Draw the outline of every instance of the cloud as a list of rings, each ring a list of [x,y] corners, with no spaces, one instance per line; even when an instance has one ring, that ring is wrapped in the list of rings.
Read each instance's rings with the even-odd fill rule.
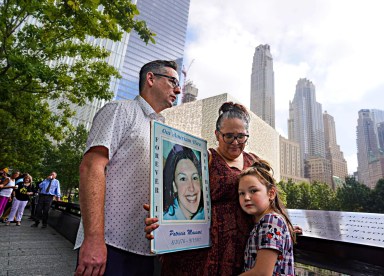
[[[356,156],[356,123],[358,110],[365,108],[383,108],[384,102],[381,98],[368,98],[384,90],[384,80],[381,67],[384,62],[384,41],[381,36],[384,19],[382,12],[384,8],[384,2],[380,0],[352,1],[313,0],[309,1],[294,0],[290,1],[271,0],[267,1],[255,0],[244,0],[236,2],[221,0],[192,0],[190,7],[188,38],[185,51],[185,64],[195,60],[188,73],[188,79],[192,80],[199,90],[199,99],[205,98],[227,92],[249,107],[250,95],[250,80],[254,50],[259,44],[269,44],[274,61],[276,109],[276,129],[286,134],[289,102],[293,97],[297,81],[301,78],[308,78],[316,85],[317,100],[335,119],[339,143],[346,156]],[[355,162],[350,161],[349,171],[356,170]]]

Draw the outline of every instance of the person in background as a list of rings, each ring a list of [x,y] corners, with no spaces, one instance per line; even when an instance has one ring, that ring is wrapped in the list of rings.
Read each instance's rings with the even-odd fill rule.
[[[0,185],[0,216],[2,216],[5,209],[11,197],[13,190],[16,188],[15,183],[16,178],[19,177],[20,173],[19,171],[14,171],[9,178],[6,173],[3,170],[3,177],[5,178],[3,182]]]
[[[29,174],[25,174],[24,177],[23,181],[18,183],[18,188],[14,190],[15,196],[13,199],[11,210],[6,225],[10,225],[10,224],[14,219],[14,218],[17,213],[16,221],[16,225],[19,226],[21,225],[21,221],[24,211],[25,208],[28,202],[31,195],[33,195],[32,184],[32,178]]]
[[[37,182],[32,183],[32,190],[33,194],[34,195],[30,196],[30,204],[31,210],[30,217],[27,219],[31,220],[35,220],[36,207],[38,203],[38,196],[39,186],[42,181],[38,181],[40,182],[35,183]]]
[[[124,275],[153,275],[155,258],[150,252],[150,244],[142,234],[143,223],[147,213],[141,207],[144,202],[149,202],[150,187],[149,183],[150,175],[150,128],[152,120],[164,121],[164,117],[159,114],[162,110],[172,107],[181,91],[177,69],[177,64],[173,61],[156,60],[145,64],[141,69],[139,75],[139,94],[133,101],[115,101],[107,104],[96,114],[88,137],[86,149],[80,167],[80,177],[79,196],[82,217],[75,246],[75,249],[80,248],[78,255],[78,262],[75,275],[111,275],[115,276]]]
[[[40,220],[42,220],[42,228],[46,228],[48,220],[49,212],[52,202],[54,198],[59,201],[61,196],[60,189],[60,182],[56,179],[57,173],[52,171],[49,176],[39,184],[39,198],[38,203],[36,207],[35,218],[35,222],[30,227],[36,227],[40,224]]]
[[[164,215],[164,220],[202,220],[205,218],[204,211],[204,203],[202,185],[202,180],[201,165],[199,160],[191,149],[177,144],[174,145],[165,162],[163,173],[163,179],[164,195],[163,199]]]
[[[245,262],[243,275],[286,275],[294,276],[294,262],[293,245],[295,241],[295,233],[285,208],[279,197],[275,180],[273,177],[271,166],[265,160],[259,160],[250,167],[242,172],[239,177],[239,185],[238,192],[240,205],[244,212],[254,217],[256,223],[250,234],[246,247],[244,256]]]

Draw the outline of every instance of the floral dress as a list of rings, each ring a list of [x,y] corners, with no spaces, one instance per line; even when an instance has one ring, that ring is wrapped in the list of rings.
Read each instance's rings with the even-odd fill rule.
[[[273,275],[295,275],[294,270],[294,263],[293,244],[288,226],[282,216],[274,213],[270,213],[263,216],[253,229],[248,240],[244,255],[245,261],[244,270],[247,271],[253,268],[255,265],[257,253],[260,249],[272,249],[278,251],[278,257],[275,264]]]
[[[244,251],[249,234],[254,224],[253,217],[243,212],[239,204],[238,195],[238,175],[242,171],[234,167],[229,167],[225,161],[214,149],[210,149],[212,157],[209,167],[209,175],[212,213],[211,220],[211,237],[212,247],[204,249],[199,249],[166,254],[161,256],[162,266],[162,275],[186,275],[190,276],[195,275],[237,275],[242,272],[244,265]],[[252,165],[257,156],[243,152],[244,162],[244,169]]]

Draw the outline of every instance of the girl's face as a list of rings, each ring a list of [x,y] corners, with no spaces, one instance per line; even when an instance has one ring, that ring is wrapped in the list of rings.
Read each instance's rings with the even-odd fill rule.
[[[192,161],[188,159],[183,159],[178,162],[175,170],[174,187],[174,191],[178,193],[178,198],[180,207],[184,214],[186,218],[191,218],[197,211],[199,206],[201,195],[201,183],[199,174],[197,169]]]
[[[276,192],[274,188],[267,191],[267,187],[262,183],[259,180],[255,175],[246,175],[240,179],[238,191],[239,195],[239,201],[242,209],[248,214],[255,216],[258,221],[266,212],[270,210],[270,199],[274,200]]]
[[[230,119],[224,119],[221,124],[220,132],[216,130],[215,134],[218,141],[218,147],[220,151],[225,157],[231,160],[236,159],[243,151],[245,147],[245,143],[240,144],[235,138],[232,143],[229,144],[224,141],[223,135],[228,134],[232,134],[236,136],[240,134],[248,134],[245,128],[245,124],[241,119],[235,118]]]

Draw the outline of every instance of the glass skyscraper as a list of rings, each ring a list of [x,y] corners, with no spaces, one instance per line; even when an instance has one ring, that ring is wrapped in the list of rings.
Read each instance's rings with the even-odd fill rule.
[[[142,65],[150,61],[159,59],[170,60],[175,60],[179,67],[178,72],[180,77],[182,67],[189,11],[190,0],[137,0],[136,4],[140,12],[138,19],[146,21],[147,25],[152,32],[156,33],[155,39],[156,44],[149,43],[146,45],[140,38],[138,34],[132,32],[129,39],[123,65],[120,70],[122,77],[118,82],[118,86],[115,92],[115,99],[119,100],[132,99],[139,93],[139,72]]]
[[[293,101],[289,103],[289,116],[288,125],[289,139],[299,143],[300,147],[301,157],[303,164],[305,160],[314,157],[321,158],[325,158],[325,149],[324,130],[322,110],[321,104],[316,101],[315,85],[309,80],[305,79],[300,79],[296,86],[296,90]],[[309,176],[304,173],[305,178]],[[305,170],[302,167],[302,173]]]
[[[357,138],[357,148],[358,170],[358,181],[366,185],[371,188],[374,188],[378,180],[384,177],[384,150],[382,140],[383,133],[382,133],[382,124],[384,121],[384,110],[372,109],[363,109],[358,112],[358,117],[356,130]]]
[[[273,59],[271,54],[269,45],[259,45],[255,50],[253,60],[251,80],[251,92],[250,109],[258,116],[264,121],[274,128],[275,128],[275,103],[274,82]]]

